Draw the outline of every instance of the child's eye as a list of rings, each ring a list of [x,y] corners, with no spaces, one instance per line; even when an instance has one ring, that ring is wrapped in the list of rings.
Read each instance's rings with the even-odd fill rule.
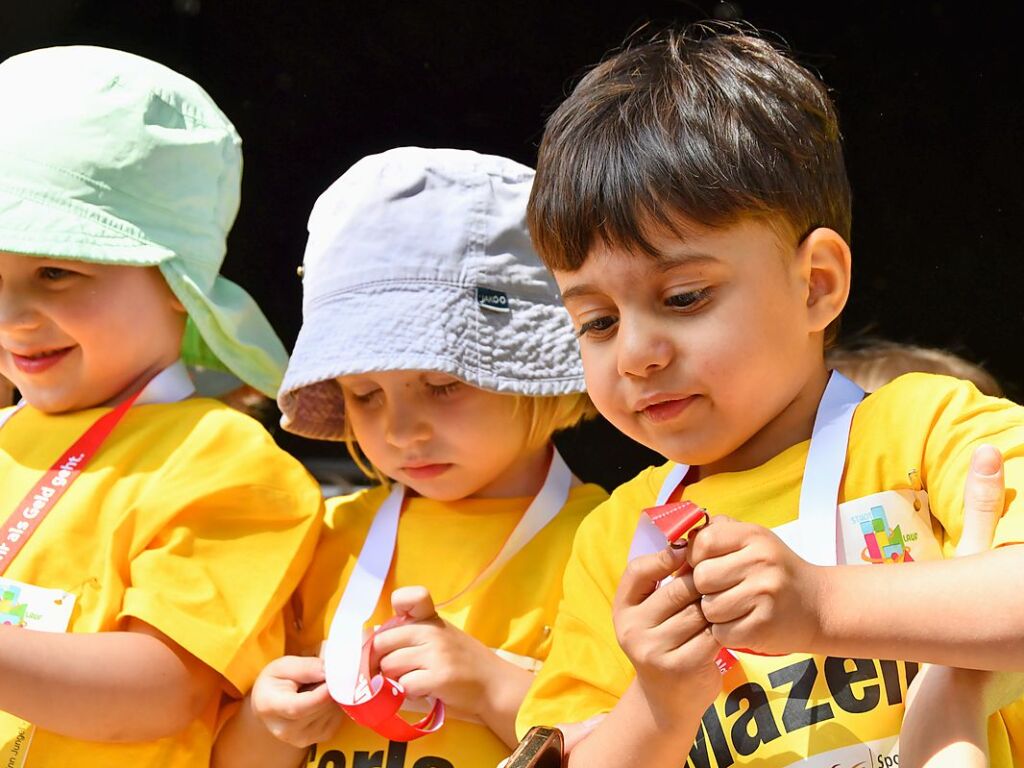
[[[577,336],[581,338],[587,336],[597,337],[611,330],[617,322],[616,318],[612,316],[602,316],[582,323],[577,332]]]
[[[49,267],[43,267],[38,270],[38,274],[41,279],[48,282],[55,282],[69,277],[76,274],[69,270],[57,267],[47,266]]]
[[[674,308],[686,310],[691,310],[704,303],[710,297],[711,289],[706,287],[698,290],[672,295],[665,300],[666,305]]]
[[[427,383],[427,386],[431,394],[437,397],[445,397],[455,393],[455,391],[463,384],[459,381],[452,381],[452,382],[440,385]]]
[[[375,389],[362,393],[357,393],[350,390],[349,393],[350,397],[359,405],[368,405],[373,403],[378,399],[381,394],[381,389]]]

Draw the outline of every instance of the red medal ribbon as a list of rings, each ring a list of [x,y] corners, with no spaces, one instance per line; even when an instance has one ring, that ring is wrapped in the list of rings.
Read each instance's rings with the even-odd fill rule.
[[[645,513],[663,533],[670,544],[686,537],[691,530],[702,527],[708,523],[710,518],[706,510],[687,500],[682,500],[644,509]],[[715,663],[721,673],[725,674],[736,664],[737,659],[730,649],[723,648],[716,656]],[[763,654],[745,649],[733,649],[741,652],[759,655],[777,655],[775,654]],[[681,487],[676,490],[681,492]]]
[[[49,512],[86,467],[109,435],[140,395],[140,391],[98,419],[61,456],[28,493],[7,519],[0,543],[0,575],[2,575]]]
[[[357,701],[352,704],[338,704],[355,721],[391,741],[408,742],[437,731],[445,722],[445,707],[441,699],[435,699],[432,708],[426,716],[414,723],[407,722],[399,713],[407,697],[403,686],[396,681],[382,675],[377,664],[371,658],[373,637],[380,632],[405,622],[399,618],[393,618],[371,634],[363,646],[360,666],[362,679],[366,681],[365,686],[357,693]],[[376,669],[371,675],[371,668]]]

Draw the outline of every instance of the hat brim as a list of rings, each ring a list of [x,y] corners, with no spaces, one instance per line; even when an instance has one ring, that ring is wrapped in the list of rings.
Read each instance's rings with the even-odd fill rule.
[[[175,257],[174,252],[146,239],[139,229],[99,208],[73,200],[62,201],[35,194],[31,190],[9,187],[0,177],[0,250],[24,254],[97,263],[134,266],[155,266]]]
[[[189,277],[176,253],[146,238],[138,228],[97,207],[72,199],[64,200],[37,195],[30,190],[8,187],[0,178],[0,250],[37,256],[122,266],[159,267],[170,288],[185,307],[189,317],[181,355],[186,364],[227,370],[269,397],[275,396],[287,363],[286,351],[253,299],[244,290],[222,277],[217,277],[210,289],[204,290]]]
[[[536,396],[558,396],[586,391],[577,343],[563,306],[508,297],[509,312],[496,312],[479,306],[474,288],[451,280],[397,280],[366,284],[330,294],[305,308],[304,319],[278,399],[284,429],[314,439],[339,440],[344,436],[344,402],[336,378],[346,375],[399,370],[423,370],[444,372],[477,387],[495,392]]]

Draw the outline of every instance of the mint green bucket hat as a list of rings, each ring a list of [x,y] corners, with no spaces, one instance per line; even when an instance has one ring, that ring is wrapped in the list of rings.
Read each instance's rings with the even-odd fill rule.
[[[117,265],[157,266],[189,315],[181,354],[186,364],[229,371],[266,395],[275,396],[287,362],[286,350],[253,299],[241,288],[218,274],[226,251],[226,237],[240,206],[241,141],[232,124],[200,86],[166,67],[136,55],[98,47],[74,46],[35,50],[0,62],[0,247],[1,251]]]

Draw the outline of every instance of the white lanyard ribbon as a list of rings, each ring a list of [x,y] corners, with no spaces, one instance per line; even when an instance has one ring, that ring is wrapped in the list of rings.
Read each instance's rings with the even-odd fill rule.
[[[135,402],[136,405],[179,402],[186,399],[194,393],[195,389],[184,363],[179,360],[156,375],[146,386]],[[14,407],[9,410],[0,413],[0,429],[27,404],[23,397]]]
[[[363,683],[361,665],[364,627],[371,618],[378,603],[390,568],[396,544],[398,524],[405,491],[403,486],[396,484],[375,515],[355,566],[333,616],[324,650],[325,677],[329,693],[340,704],[353,704]],[[477,587],[496,573],[524,547],[557,515],[567,502],[573,476],[557,450],[553,450],[551,461],[544,484],[495,558],[469,585],[436,607],[447,605]]]
[[[839,560],[837,530],[838,525],[837,512],[839,494],[846,458],[853,415],[864,396],[862,389],[837,371],[833,371],[819,404],[814,424],[802,480],[798,519],[772,529],[799,557],[815,565],[836,565]],[[646,515],[642,515],[630,548],[629,559],[658,551],[666,546],[665,537]],[[664,504],[686,476],[690,466],[677,463],[670,471],[659,492],[657,505]]]

